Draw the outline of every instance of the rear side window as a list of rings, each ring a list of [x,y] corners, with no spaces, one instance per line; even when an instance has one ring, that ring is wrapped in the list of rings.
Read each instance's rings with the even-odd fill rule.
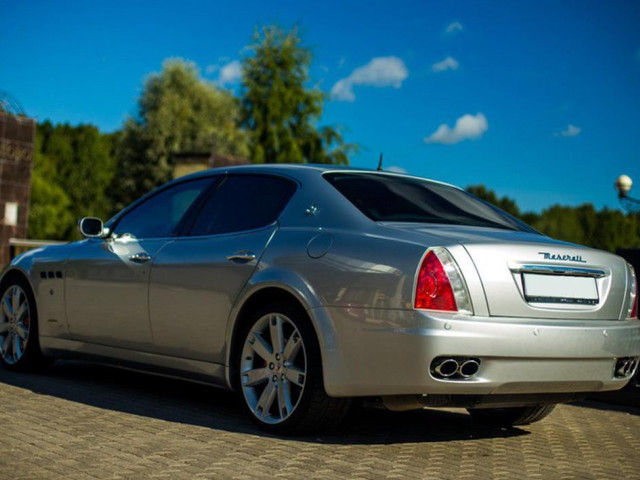
[[[254,229],[266,226],[275,222],[295,191],[296,187],[294,183],[277,177],[253,175],[228,176],[205,203],[198,215],[188,235],[209,235],[236,232]]]
[[[449,186],[414,178],[368,173],[343,173],[337,172],[325,174],[324,178],[331,184],[366,216],[375,221],[386,222],[409,222],[477,226],[536,232],[534,230],[510,215],[462,190]]]

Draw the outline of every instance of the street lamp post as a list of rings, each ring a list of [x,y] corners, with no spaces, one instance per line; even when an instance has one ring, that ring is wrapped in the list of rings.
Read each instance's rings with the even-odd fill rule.
[[[618,193],[618,199],[623,209],[629,213],[640,213],[640,200],[639,200],[628,195],[632,187],[633,183],[630,177],[626,175],[620,175],[614,185]]]

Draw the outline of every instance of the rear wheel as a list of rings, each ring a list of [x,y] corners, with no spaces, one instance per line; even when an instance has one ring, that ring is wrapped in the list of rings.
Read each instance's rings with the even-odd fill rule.
[[[38,335],[38,321],[35,300],[28,282],[20,277],[11,277],[0,284],[0,362],[7,370],[24,371],[33,370],[41,366],[45,362],[40,350]]]
[[[551,413],[556,405],[554,404],[541,405],[522,407],[500,408],[472,409],[468,409],[468,411],[476,421],[487,424],[506,426],[526,425],[540,421]]]
[[[320,352],[315,333],[304,311],[285,304],[272,304],[260,309],[254,313],[241,334],[241,345],[238,349],[237,366],[237,384],[243,404],[254,422],[263,429],[273,433],[297,434],[321,429],[325,430],[337,426],[345,415],[349,406],[349,399],[329,398],[324,389]]]

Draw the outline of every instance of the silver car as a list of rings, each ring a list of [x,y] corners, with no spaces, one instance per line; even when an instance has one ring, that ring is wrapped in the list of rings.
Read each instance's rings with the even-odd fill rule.
[[[637,282],[632,267],[613,254],[550,239],[509,215],[454,186],[399,174],[323,166],[266,165],[215,169],[180,178],[153,191],[106,222],[86,217],[78,224],[86,240],[28,251],[12,261],[1,277],[0,355],[3,366],[12,370],[31,370],[50,358],[82,358],[200,381],[236,391],[251,418],[264,429],[278,433],[294,433],[338,425],[356,397],[395,410],[441,407],[465,407],[477,420],[511,425],[531,423],[547,416],[555,404],[583,397],[585,393],[621,389],[635,372],[640,354],[640,322],[637,318]]]

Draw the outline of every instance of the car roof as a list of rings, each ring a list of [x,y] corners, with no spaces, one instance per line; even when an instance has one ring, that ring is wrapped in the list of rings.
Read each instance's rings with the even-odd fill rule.
[[[268,173],[290,175],[295,177],[296,173],[307,172],[316,172],[320,174],[327,172],[364,173],[396,176],[412,178],[449,186],[458,189],[461,187],[444,182],[398,172],[362,168],[343,165],[317,164],[293,164],[280,163],[276,164],[254,164],[217,167],[189,174],[174,180],[182,181],[188,179],[192,179],[214,174],[237,173]]]
[[[374,172],[374,170],[364,169],[341,165],[311,164],[296,164],[279,163],[275,164],[253,164],[215,167],[188,175],[182,178],[191,177],[195,177],[202,176],[214,173],[222,173],[245,172],[254,170],[264,172],[283,173],[301,171],[315,171],[320,172],[340,170],[355,170],[365,172]]]

